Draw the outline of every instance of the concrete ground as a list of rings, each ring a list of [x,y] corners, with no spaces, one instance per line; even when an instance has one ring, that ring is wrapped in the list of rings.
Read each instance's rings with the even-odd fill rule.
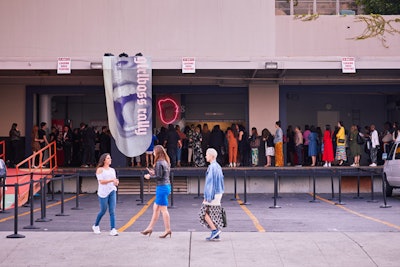
[[[0,261],[0,266],[253,266],[400,266],[398,251],[400,244],[400,199],[397,191],[395,196],[387,200],[391,208],[381,208],[382,196],[378,194],[374,195],[377,202],[369,202],[371,195],[362,193],[363,199],[355,199],[353,194],[344,194],[342,198],[343,205],[335,205],[336,200],[328,200],[330,194],[317,195],[318,203],[310,202],[313,198],[308,194],[282,194],[277,201],[278,208],[269,208],[275,205],[271,194],[250,194],[247,199],[248,205],[242,205],[242,200],[231,195],[224,195],[223,202],[228,218],[228,226],[222,229],[221,241],[210,242],[205,240],[210,232],[199,224],[197,215],[202,199],[196,199],[194,195],[174,195],[174,207],[169,209],[172,228],[172,238],[163,239],[157,237],[163,230],[162,218],[157,224],[151,237],[142,236],[139,232],[147,226],[152,214],[153,195],[145,195],[144,205],[139,205],[138,195],[120,195],[117,207],[117,226],[120,233],[117,237],[109,236],[109,219],[107,214],[103,218],[100,225],[102,232],[99,236],[92,233],[91,228],[99,208],[96,194],[84,194],[79,196],[79,210],[72,210],[76,205],[75,195],[65,196],[64,216],[56,216],[62,209],[59,201],[47,202],[46,217],[50,222],[36,222],[41,216],[38,198],[34,203],[34,226],[40,229],[23,229],[30,224],[29,208],[19,208],[18,233],[26,238],[6,238],[14,233],[14,213],[0,213]]]

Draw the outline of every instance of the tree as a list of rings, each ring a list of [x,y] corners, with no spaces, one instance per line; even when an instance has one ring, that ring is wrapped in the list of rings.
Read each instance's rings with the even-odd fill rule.
[[[366,14],[370,14],[391,15],[400,15],[400,0],[356,0],[357,5],[362,5],[364,8],[364,13]]]

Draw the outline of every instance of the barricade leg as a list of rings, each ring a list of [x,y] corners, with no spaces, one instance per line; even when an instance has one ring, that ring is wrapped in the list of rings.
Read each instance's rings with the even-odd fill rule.
[[[343,203],[342,200],[341,196],[342,184],[342,176],[340,172],[339,174],[339,184],[338,188],[339,186],[338,192],[339,190],[339,197],[338,202],[335,203],[335,205],[345,205],[344,201]]]
[[[170,177],[171,181],[170,179],[171,187],[170,201],[170,205],[169,208],[177,208],[174,205],[174,174],[172,171]]]
[[[375,200],[374,195],[374,174],[371,174],[371,199],[366,202],[376,203],[379,201]]]
[[[144,174],[142,173],[143,174],[139,177],[140,179],[140,198],[136,200],[141,202],[136,205],[145,205],[144,202]]]
[[[382,175],[382,191],[384,204],[379,207],[382,208],[389,208],[393,207],[391,205],[387,205],[386,189],[386,185],[385,176],[383,172]]]
[[[81,210],[84,208],[79,207],[79,202],[80,186],[80,176],[78,173],[76,176],[76,203],[75,207],[71,208],[73,210]]]
[[[57,201],[59,200],[55,199],[55,193],[54,184],[53,177],[54,179],[54,174],[52,174],[52,177],[50,182],[51,192],[51,198],[48,199],[49,203],[51,201]]]
[[[29,190],[30,214],[30,225],[23,227],[25,229],[39,229],[40,227],[35,226],[34,223],[34,206],[33,191],[34,181],[32,178],[30,181]]]
[[[247,202],[247,173],[245,169],[244,176],[244,201],[239,205],[249,205],[251,204]]]
[[[275,171],[274,176],[274,198],[273,196],[274,200],[274,205],[268,208],[281,208],[281,207],[277,205],[278,191],[278,175]]]
[[[6,182],[4,178],[3,180],[2,187],[1,191],[2,189],[2,206],[0,212],[1,213],[9,213],[9,212],[5,210],[5,196]]]
[[[314,173],[313,176],[313,199],[309,201],[312,203],[318,203],[321,201],[316,200],[316,178]]]
[[[17,184],[14,184],[14,188],[15,192],[14,194],[15,198],[14,215],[14,234],[6,236],[8,237],[6,238],[25,238],[25,236],[20,234],[18,234],[18,208],[19,204],[18,202],[19,188],[19,184],[15,183]]]
[[[197,196],[193,198],[196,199],[201,199],[202,197],[200,195],[200,176],[198,176],[197,183]]]
[[[235,172],[234,177],[234,197],[231,199],[229,200],[236,201],[237,199],[237,177]]]
[[[64,190],[65,192],[64,187],[64,175],[62,175],[61,178],[61,209],[60,213],[59,213],[54,216],[69,216],[69,215],[64,213]]]
[[[46,218],[46,190],[47,186],[46,177],[45,177],[40,180],[41,184],[41,218],[37,219],[36,222],[48,222],[52,220],[53,219],[50,219]]]
[[[364,198],[360,196],[360,175],[358,175],[357,178],[357,196],[353,198],[356,199],[362,199]]]
[[[28,200],[24,205],[23,203],[23,207],[30,207],[30,204],[32,200],[33,202],[33,198],[31,199],[32,198],[28,198]],[[30,175],[30,181],[33,181],[33,172],[31,172]],[[30,187],[29,189],[30,191],[33,190],[33,186],[32,188]],[[32,192],[29,192],[29,196],[31,193]]]
[[[334,178],[332,174],[330,178],[331,178],[331,198],[328,200],[333,200],[335,199],[334,190]]]

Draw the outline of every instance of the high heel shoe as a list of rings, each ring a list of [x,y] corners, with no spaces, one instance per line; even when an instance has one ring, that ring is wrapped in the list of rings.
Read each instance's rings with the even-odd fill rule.
[[[168,231],[166,232],[162,235],[159,236],[159,238],[165,238],[169,235],[171,239],[172,232],[170,231]]]
[[[152,230],[146,230],[139,232],[143,235],[149,235],[149,238],[151,236],[152,232]]]

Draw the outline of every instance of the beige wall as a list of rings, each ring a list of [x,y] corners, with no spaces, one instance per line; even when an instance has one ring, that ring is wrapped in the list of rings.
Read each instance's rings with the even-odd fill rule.
[[[9,131],[13,122],[17,123],[22,136],[25,136],[26,133],[25,128],[25,86],[13,85],[9,85],[7,86],[0,86],[0,93],[1,97],[0,106],[0,136],[9,136]]]
[[[263,85],[249,85],[249,124],[250,130],[253,126],[257,128],[260,135],[263,128],[268,128],[274,135],[275,131],[275,123],[279,118],[279,86],[274,84],[267,84]]]
[[[172,59],[179,59],[183,56],[191,56],[204,59],[234,61],[249,61],[250,57],[274,55],[274,2],[262,0],[170,0],[166,1],[150,0],[146,1],[130,0],[72,0],[68,1],[54,0],[28,1],[24,0],[15,0],[11,1],[0,1],[0,33],[2,37],[0,44],[0,57],[8,58],[17,57],[22,60],[26,57],[43,60],[53,60],[61,55],[73,57],[76,66],[88,60],[101,60],[104,52],[111,52],[117,55],[123,51],[132,54],[140,52],[161,61],[168,61]],[[39,67],[33,63],[29,67]],[[176,68],[180,68],[179,63]]]
[[[385,35],[387,42],[387,48],[383,46],[381,41],[377,38],[371,38],[364,40],[353,40],[351,39],[362,34],[367,27],[365,23],[359,22],[355,22],[355,16],[334,16],[321,16],[317,19],[312,21],[306,21],[296,20],[291,16],[276,16],[276,56],[295,57],[344,56],[367,57],[372,57],[377,56],[381,57],[400,56],[400,37],[398,33],[393,35],[386,33]],[[397,18],[400,16],[385,16],[386,20]],[[380,66],[374,65],[369,68],[376,68]],[[398,28],[398,23],[391,23]]]

